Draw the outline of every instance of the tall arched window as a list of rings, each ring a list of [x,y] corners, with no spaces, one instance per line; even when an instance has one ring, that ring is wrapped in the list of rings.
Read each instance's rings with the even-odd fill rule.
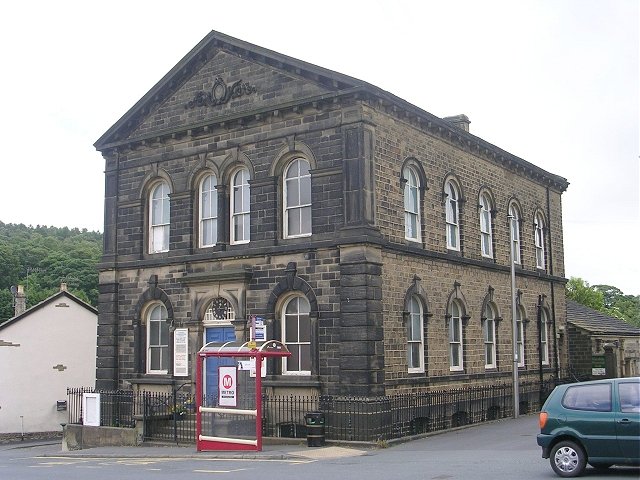
[[[485,353],[485,368],[489,369],[492,368],[496,368],[497,364],[496,359],[496,316],[495,311],[491,305],[487,303],[484,314],[485,318],[483,324],[484,349]]]
[[[167,311],[163,304],[157,304],[152,307],[147,314],[146,325],[147,341],[146,370],[148,374],[164,374],[168,373],[169,365],[169,327],[167,321]]]
[[[249,243],[250,239],[250,199],[249,172],[247,168],[242,168],[235,173],[232,178],[231,193],[231,244],[238,244]]]
[[[543,308],[541,308],[540,329],[540,349],[541,361],[543,365],[549,365],[549,356],[548,333],[548,316],[546,310]]]
[[[462,319],[462,309],[457,300],[451,302],[449,313],[450,317],[449,322],[449,347],[450,369],[452,371],[463,371],[463,342]]]
[[[451,250],[460,250],[459,216],[459,193],[455,185],[449,180],[445,185],[445,191],[446,203],[445,207],[446,211],[446,222],[447,226],[446,230],[447,248]]]
[[[169,251],[170,215],[170,202],[169,197],[170,191],[169,186],[165,181],[155,186],[152,190],[150,196],[149,221],[149,253],[157,253]]]
[[[518,210],[515,204],[511,204],[509,208],[510,232],[512,254],[513,256],[513,262],[517,264],[521,264],[520,249],[520,215]]]
[[[415,373],[424,372],[424,354],[423,323],[423,309],[421,301],[413,295],[409,301],[408,310],[409,317],[408,322],[407,356],[409,373]]]
[[[284,183],[284,238],[307,236],[311,235],[312,231],[311,204],[311,183],[310,164],[304,158],[297,158],[290,163],[285,172]]]
[[[522,307],[518,306],[516,309],[516,322],[517,359],[517,363],[518,367],[525,367],[525,343],[524,320],[524,312]]]
[[[405,239],[413,241],[420,241],[421,233],[420,204],[420,183],[419,178],[413,168],[409,167],[405,167],[403,171],[403,179],[406,181],[404,187],[405,232]]]
[[[213,173],[205,177],[200,184],[200,247],[205,247],[214,246],[217,241],[217,215],[218,205],[216,184],[217,186],[217,178]]]
[[[282,373],[292,375],[311,375],[311,333],[310,304],[306,297],[300,296],[295,296],[286,301],[283,307],[281,321],[283,341],[292,355],[287,358],[283,358]]]
[[[480,196],[480,221],[481,243],[481,253],[483,257],[493,258],[492,239],[492,223],[491,212],[492,206],[491,201],[488,195],[485,193]]]
[[[534,219],[535,240],[536,260],[536,267],[539,269],[545,269],[545,249],[544,226],[544,220],[541,214],[537,213]]]

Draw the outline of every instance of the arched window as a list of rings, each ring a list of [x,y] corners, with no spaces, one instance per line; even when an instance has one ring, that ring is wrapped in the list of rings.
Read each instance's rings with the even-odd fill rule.
[[[509,208],[510,232],[512,254],[513,256],[513,262],[517,264],[521,264],[520,249],[520,215],[518,210],[515,204],[511,204]]]
[[[235,173],[232,178],[231,193],[231,244],[240,244],[249,243],[250,239],[250,197],[249,172],[247,168],[242,168]]]
[[[168,183],[162,182],[153,188],[150,195],[149,218],[149,253],[157,253],[169,251],[170,210],[170,202],[169,197],[170,191]]]
[[[422,302],[415,295],[410,298],[408,308],[408,317],[407,348],[408,373],[417,373],[424,372],[424,364],[423,311]]]
[[[496,316],[494,308],[488,303],[487,303],[484,314],[483,330],[485,361],[485,368],[489,369],[492,368],[496,368],[497,364],[496,359]]]
[[[491,212],[492,206],[491,201],[488,195],[485,193],[480,196],[480,221],[481,243],[481,253],[483,257],[493,258],[492,239],[492,223]]]
[[[517,353],[517,363],[518,367],[525,367],[525,343],[524,320],[524,312],[522,307],[518,306],[516,309],[516,313]]]
[[[295,158],[285,171],[284,182],[284,237],[289,238],[307,236],[311,235],[312,231],[311,206],[311,183],[310,164],[304,158]]]
[[[200,247],[205,247],[214,246],[217,241],[217,214],[218,206],[216,185],[217,181],[216,175],[210,174],[205,177],[200,184],[200,216],[199,224],[200,232]]]
[[[403,171],[403,178],[406,182],[404,186],[404,199],[405,221],[405,239],[412,241],[420,241],[421,233],[420,204],[420,183],[418,175],[413,168],[406,166]]]
[[[167,321],[167,311],[163,304],[156,304],[148,312],[146,321],[147,343],[146,368],[147,373],[152,374],[164,374],[168,373],[169,365],[169,327]]]
[[[541,361],[543,365],[549,365],[549,356],[548,333],[548,316],[546,311],[543,307],[541,310],[540,325],[540,349]]]
[[[445,191],[446,203],[445,207],[446,211],[446,228],[447,248],[451,250],[460,250],[459,217],[459,193],[453,182],[449,181],[445,184]]]
[[[544,226],[544,220],[541,214],[537,213],[534,219],[535,240],[536,260],[536,267],[539,269],[545,269],[545,249]]]
[[[286,301],[283,307],[281,321],[283,341],[292,355],[287,358],[283,358],[282,373],[292,375],[311,375],[311,333],[310,304],[306,297],[300,296],[294,296]]]
[[[450,369],[452,371],[463,371],[463,353],[462,308],[458,301],[454,299],[451,303],[449,311],[449,347]]]

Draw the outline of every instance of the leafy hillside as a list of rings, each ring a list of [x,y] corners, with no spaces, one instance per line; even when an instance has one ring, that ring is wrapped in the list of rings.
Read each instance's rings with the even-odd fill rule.
[[[98,272],[96,266],[102,254],[102,234],[98,232],[90,232],[86,230],[41,226],[32,227],[21,224],[6,224],[0,221],[0,323],[14,316],[12,301],[11,286],[22,284],[25,288],[28,308],[40,302],[58,291],[62,282],[67,284],[70,292],[93,306],[97,306],[98,294]]]

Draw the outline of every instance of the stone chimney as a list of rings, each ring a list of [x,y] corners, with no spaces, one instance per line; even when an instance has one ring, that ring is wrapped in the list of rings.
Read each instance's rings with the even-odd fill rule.
[[[68,291],[67,284],[65,283],[61,283],[60,286],[60,290],[61,292],[65,292]]]
[[[14,298],[15,312],[15,317],[25,312],[26,308],[26,297],[24,291],[24,285],[18,285],[16,293]]]
[[[442,119],[452,124],[458,128],[467,132],[469,132],[469,127],[470,121],[468,117],[463,114],[447,117],[445,117]]]

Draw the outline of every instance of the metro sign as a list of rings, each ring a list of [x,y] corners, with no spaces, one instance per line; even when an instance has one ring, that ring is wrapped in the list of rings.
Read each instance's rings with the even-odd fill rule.
[[[219,382],[218,388],[219,396],[219,406],[237,407],[237,366],[219,366],[219,376],[218,374]]]

